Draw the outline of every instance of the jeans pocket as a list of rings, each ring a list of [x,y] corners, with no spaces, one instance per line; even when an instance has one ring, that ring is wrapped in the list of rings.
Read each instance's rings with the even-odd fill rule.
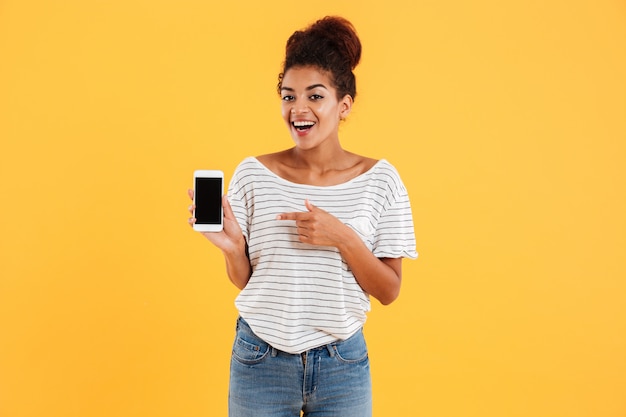
[[[232,358],[245,365],[254,365],[263,361],[270,351],[270,345],[256,338],[249,338],[252,340],[245,340],[245,335],[238,335],[233,345]]]
[[[356,363],[363,362],[368,360],[368,350],[362,332],[359,332],[346,340],[332,345],[332,347],[338,360],[345,363]]]

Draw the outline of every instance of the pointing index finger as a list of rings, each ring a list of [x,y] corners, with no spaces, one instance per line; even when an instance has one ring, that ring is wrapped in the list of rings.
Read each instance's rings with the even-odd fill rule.
[[[291,213],[283,213],[276,216],[276,220],[297,220],[297,217],[299,213],[293,212],[289,212]]]

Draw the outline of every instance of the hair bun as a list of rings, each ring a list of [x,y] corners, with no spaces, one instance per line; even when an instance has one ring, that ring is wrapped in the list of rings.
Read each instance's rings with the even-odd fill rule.
[[[347,19],[337,16],[327,16],[313,23],[309,28],[310,34],[317,37],[326,39],[336,45],[338,51],[342,52],[352,71],[360,62],[362,47],[354,26]]]

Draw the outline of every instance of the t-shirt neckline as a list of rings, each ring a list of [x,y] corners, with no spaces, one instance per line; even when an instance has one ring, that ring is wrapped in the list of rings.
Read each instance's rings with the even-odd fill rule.
[[[325,186],[321,185],[317,185],[293,182],[282,177],[277,174],[262,163],[256,158],[256,157],[252,156],[248,158],[253,161],[257,164],[265,171],[278,180],[289,185],[294,186],[306,187],[323,189],[338,188],[343,187],[349,185],[359,179],[369,175],[380,165],[387,161],[384,159],[379,159],[374,165],[364,172],[344,182],[337,184]]]

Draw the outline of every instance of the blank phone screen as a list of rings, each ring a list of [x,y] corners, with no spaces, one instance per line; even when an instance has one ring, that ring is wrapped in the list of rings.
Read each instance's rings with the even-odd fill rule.
[[[195,215],[197,224],[220,224],[222,220],[222,178],[195,178]]]

